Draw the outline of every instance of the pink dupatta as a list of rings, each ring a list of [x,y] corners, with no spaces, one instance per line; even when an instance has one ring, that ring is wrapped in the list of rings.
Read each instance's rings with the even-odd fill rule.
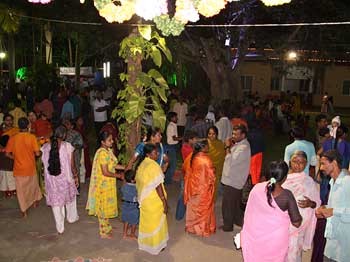
[[[245,213],[243,228],[241,232],[241,242],[244,260],[246,262],[281,262],[285,260],[288,251],[289,229],[290,219],[287,211],[282,211],[277,205],[272,197],[272,207],[267,203],[266,188],[267,182],[266,182],[256,184],[251,192],[248,201]]]
[[[303,200],[305,196],[312,200],[316,202],[316,208],[320,206],[321,202],[319,192],[317,188],[315,183],[311,177],[303,172],[299,173],[294,173],[288,174],[286,181],[283,183],[282,187],[291,191],[297,201],[299,200]],[[291,224],[289,230],[290,236],[295,236],[303,232],[304,237],[303,244],[303,250],[311,249],[316,226],[317,219],[315,215],[315,209],[309,208],[299,208],[299,211],[303,219],[302,224],[298,229]]]

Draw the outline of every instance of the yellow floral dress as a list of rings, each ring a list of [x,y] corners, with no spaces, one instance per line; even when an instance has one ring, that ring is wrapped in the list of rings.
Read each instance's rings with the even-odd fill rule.
[[[94,158],[89,189],[88,199],[86,209],[88,210],[88,214],[107,219],[117,217],[118,215],[117,192],[116,182],[116,178],[112,177],[107,177],[102,174],[102,170],[101,165],[107,165],[109,171],[113,173],[115,172],[115,168],[118,162],[116,158],[111,149],[100,148],[97,151]]]

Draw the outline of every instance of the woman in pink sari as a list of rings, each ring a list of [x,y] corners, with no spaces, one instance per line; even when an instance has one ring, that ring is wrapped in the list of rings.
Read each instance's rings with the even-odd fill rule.
[[[243,254],[244,262],[284,262],[287,256],[289,237],[289,227],[291,222],[296,227],[300,226],[302,222],[302,218],[299,212],[296,201],[292,193],[288,190],[282,188],[282,185],[286,179],[288,172],[288,167],[286,163],[282,161],[274,161],[270,163],[270,168],[267,179],[269,179],[267,182],[259,183],[254,187],[250,193],[244,217],[244,224],[241,233],[241,243]]]
[[[291,191],[298,202],[299,211],[303,219],[302,225],[298,228],[297,228],[290,224],[289,231],[289,241],[288,256],[285,262],[302,262],[302,250],[306,250],[311,249],[317,220],[314,209],[319,207],[321,202],[319,192],[314,181],[311,177],[304,173],[304,170],[307,163],[307,156],[305,152],[301,151],[295,151],[292,156],[290,162],[290,170],[286,180],[283,184],[283,188]]]

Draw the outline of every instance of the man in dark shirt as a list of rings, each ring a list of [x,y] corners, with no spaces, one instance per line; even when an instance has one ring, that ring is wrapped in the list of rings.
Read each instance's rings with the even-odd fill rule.
[[[207,132],[209,128],[210,127],[214,125],[214,123],[213,122],[209,120],[205,120],[206,111],[200,109],[196,111],[195,116],[195,120],[194,124],[191,128],[191,130],[196,132],[198,134],[198,138],[207,138]]]

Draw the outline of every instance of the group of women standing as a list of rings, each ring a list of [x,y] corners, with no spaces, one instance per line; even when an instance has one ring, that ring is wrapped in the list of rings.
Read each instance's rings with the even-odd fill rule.
[[[161,166],[164,155],[160,156],[159,150],[163,155],[162,147],[159,143],[161,139],[161,134],[159,129],[151,131],[149,139],[138,146],[135,154],[128,166],[131,168],[136,161],[136,184],[140,214],[138,241],[139,249],[144,250],[152,254],[157,254],[166,247],[168,238],[168,230],[166,216],[168,209],[166,192],[163,185],[164,179],[164,175]],[[100,148],[96,152],[93,162],[92,172],[89,189],[88,200],[86,208],[90,214],[98,217],[101,238],[112,238],[112,228],[108,220],[118,216],[118,204],[115,178],[123,179],[123,174],[115,171],[122,170],[126,168],[119,164],[112,150],[113,142],[112,134],[106,131],[102,131],[99,135]],[[151,143],[150,139],[158,142],[158,145]]]

